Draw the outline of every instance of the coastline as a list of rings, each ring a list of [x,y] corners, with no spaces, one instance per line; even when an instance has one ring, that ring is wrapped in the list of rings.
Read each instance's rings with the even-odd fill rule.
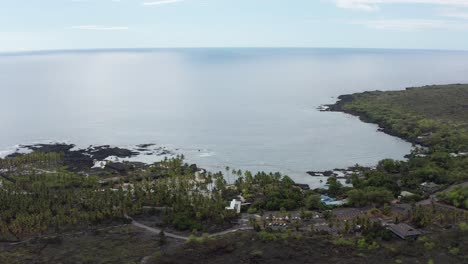
[[[356,111],[345,108],[346,104],[350,103],[354,101],[356,95],[364,95],[369,94],[374,92],[364,92],[362,93],[358,93],[342,95],[338,96],[338,100],[334,104],[330,104],[324,105],[320,111],[327,112],[339,112],[351,115],[359,118],[359,120],[365,123],[375,124],[379,126],[378,131],[379,131],[391,136],[396,137],[414,145],[419,145],[424,146],[424,142],[418,141],[404,135],[390,128],[383,122],[374,122],[366,112],[362,111]],[[380,91],[373,91],[376,92],[382,92]]]

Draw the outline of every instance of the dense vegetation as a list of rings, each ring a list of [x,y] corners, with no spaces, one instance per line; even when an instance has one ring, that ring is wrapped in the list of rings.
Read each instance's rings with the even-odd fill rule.
[[[0,240],[18,240],[43,234],[60,233],[71,230],[77,230],[94,225],[127,222],[127,216],[143,214],[145,208],[161,210],[162,224],[167,227],[172,227],[178,230],[203,231],[217,225],[221,226],[236,216],[235,212],[225,209],[229,201],[242,193],[249,200],[255,201],[250,210],[290,210],[299,208],[305,205],[305,194],[289,177],[276,173],[268,173],[260,172],[253,176],[249,171],[233,173],[236,177],[235,185],[228,185],[222,173],[200,173],[191,166],[183,163],[183,156],[167,159],[131,173],[125,177],[109,177],[104,173],[105,178],[99,175],[92,175],[71,171],[62,164],[63,154],[37,152],[6,159],[0,159],[0,169],[8,173],[2,173],[0,192]],[[313,206],[311,197],[306,204]],[[315,206],[320,202],[314,201]]]
[[[335,110],[340,110],[355,114],[367,121],[378,124],[387,132],[436,149],[448,152],[461,152],[468,151],[468,85],[445,85],[443,86],[430,86],[419,88],[409,88],[403,91],[376,92],[368,92],[341,97],[342,101],[337,104]]]
[[[295,182],[290,178],[277,173],[273,174],[273,173],[268,174],[263,172],[258,173],[254,177],[250,172],[246,171],[245,176],[241,176],[237,179],[235,184],[238,189],[246,199],[252,199],[255,201],[251,207],[251,211],[262,210],[279,210],[283,208],[287,210],[292,210],[303,206],[304,195],[302,191],[299,187],[295,186]]]
[[[451,190],[444,192],[438,194],[437,198],[442,201],[448,204],[461,208],[466,209],[468,210],[468,186],[457,186]]]
[[[121,179],[116,182],[109,180],[101,180],[96,176],[86,176],[68,171],[60,166],[60,155],[53,153],[33,153],[6,160],[0,160],[1,169],[8,168],[8,176],[3,172],[4,178],[1,182],[0,193],[0,238],[4,240],[15,240],[36,235],[81,228],[96,224],[107,223],[114,221],[126,222],[125,216],[139,214],[144,206],[159,207],[166,207],[165,221],[179,229],[203,229],[203,222],[220,223],[232,216],[225,209],[226,203],[223,194],[227,187],[222,174],[215,174],[197,175],[188,169],[180,157],[160,162],[153,165],[150,170],[162,170],[169,176],[155,180],[148,178],[131,178],[125,182]]]
[[[360,116],[363,120],[379,124],[385,132],[399,136],[421,146],[416,148],[408,157],[408,161],[397,161],[389,159],[380,161],[376,169],[363,169],[360,175],[354,175],[351,180],[355,189],[348,193],[352,205],[364,205],[373,203],[382,204],[399,195],[401,191],[410,191],[416,195],[411,199],[419,200],[429,192],[420,186],[423,182],[445,185],[466,181],[468,177],[468,147],[468,85],[448,85],[446,86],[433,86],[418,88],[411,88],[401,91],[382,92],[378,91],[342,96],[339,102],[330,108],[334,111],[341,111]]]

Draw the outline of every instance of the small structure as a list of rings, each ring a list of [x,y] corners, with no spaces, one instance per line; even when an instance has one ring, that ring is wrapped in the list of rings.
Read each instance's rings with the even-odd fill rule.
[[[242,196],[242,194],[241,194],[236,197],[240,199],[239,200],[243,203],[246,203],[246,199]]]
[[[241,201],[237,201],[236,199],[233,199],[231,202],[229,207],[226,207],[226,210],[234,210],[237,214],[241,213],[241,208],[242,204]]]
[[[459,152],[461,153],[450,153],[450,156],[453,157],[467,156],[468,154],[468,153],[464,152]]]
[[[421,235],[423,233],[419,230],[414,228],[407,224],[403,223],[398,223],[400,224],[392,224],[388,225],[387,229],[389,230],[397,236],[402,239],[409,239],[407,238],[415,239]]]
[[[347,203],[347,201],[346,199],[342,200],[337,200],[326,195],[321,195],[321,202],[329,206],[337,206],[342,205]]]
[[[402,197],[408,197],[413,196],[416,194],[406,191],[402,191],[400,195]]]
[[[316,221],[316,222],[313,226],[313,231],[320,233],[326,233],[335,235],[338,234],[341,230],[341,228],[339,226],[335,225],[331,226],[325,221]]]

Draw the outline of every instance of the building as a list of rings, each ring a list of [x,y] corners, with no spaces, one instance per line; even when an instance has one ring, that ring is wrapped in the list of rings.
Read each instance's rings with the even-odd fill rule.
[[[230,206],[226,207],[226,210],[234,210],[237,214],[241,213],[241,205],[242,207],[241,201],[237,201],[236,199],[233,199],[230,204]]]
[[[332,210],[333,215],[337,218],[341,220],[347,220],[351,219],[356,218],[363,214],[364,213],[360,210],[355,208],[340,208]]]
[[[406,191],[402,191],[400,194],[401,197],[408,197],[413,196],[416,194]]]
[[[415,239],[419,237],[423,233],[419,230],[414,228],[409,225],[404,223],[399,223],[401,224],[392,224],[388,225],[387,229],[389,230],[397,236],[402,239]]]
[[[336,206],[343,205],[347,203],[347,201],[346,199],[342,200],[337,200],[326,195],[321,195],[321,202],[329,206]]]

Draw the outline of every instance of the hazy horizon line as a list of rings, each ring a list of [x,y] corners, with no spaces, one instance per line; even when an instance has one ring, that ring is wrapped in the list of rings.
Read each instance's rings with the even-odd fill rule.
[[[133,51],[148,52],[162,50],[206,50],[213,49],[211,50],[219,49],[217,50],[241,49],[262,50],[260,49],[269,50],[275,49],[279,50],[281,49],[298,50],[311,50],[315,49],[320,50],[360,50],[405,51],[428,51],[451,52],[468,52],[468,49],[447,49],[425,48],[386,48],[364,47],[311,47],[303,46],[305,47],[297,46],[251,46],[253,47],[245,46],[237,46],[228,47],[230,46],[196,47],[185,47],[181,46],[179,47],[149,47],[127,48],[99,48],[55,49],[22,50],[12,51],[0,51],[0,56],[33,55],[60,53],[77,53],[81,52],[85,53],[100,52],[118,52]]]

